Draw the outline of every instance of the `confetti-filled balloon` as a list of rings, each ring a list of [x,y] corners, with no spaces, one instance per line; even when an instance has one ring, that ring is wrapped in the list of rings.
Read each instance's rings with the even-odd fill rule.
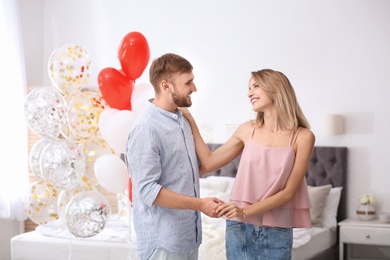
[[[25,100],[24,109],[25,116],[27,124],[34,133],[42,137],[58,137],[63,128],[66,123],[66,118],[67,108],[63,96],[55,89],[51,87],[40,87],[31,91],[27,96]]]
[[[69,101],[68,108],[68,123],[70,131],[76,136],[85,139],[95,137],[98,133],[99,128],[98,123],[99,117],[101,113],[107,105],[103,98],[101,97],[100,93],[91,91],[85,91],[77,94],[73,99]]]
[[[83,151],[85,155],[85,159],[86,167],[84,175],[82,179],[83,184],[93,186],[98,184],[95,174],[94,169],[94,165],[97,159],[101,156],[105,154],[115,154],[115,152],[106,142],[101,136],[97,136],[99,137],[92,138],[82,141],[83,147]]]
[[[95,187],[90,186],[81,184],[78,184],[74,189],[68,190],[64,190],[60,191],[57,202],[57,205],[59,217],[65,224],[66,220],[66,207],[70,201],[73,197],[75,195],[81,192],[91,190],[96,191]]]
[[[96,191],[83,191],[73,196],[66,208],[66,224],[70,232],[77,237],[85,238],[86,237],[90,237],[99,234],[103,230],[108,219],[111,213],[111,209],[107,199],[100,193]]]
[[[53,184],[56,188],[68,190],[76,187],[80,183],[85,170],[85,157],[82,148],[82,144],[74,143],[64,139],[58,139],[47,144],[42,152],[40,161],[42,174],[45,176],[45,180]]]
[[[55,50],[51,55],[49,59],[48,70],[50,78],[53,84],[59,91],[65,95],[73,95],[81,91],[82,89],[87,83],[90,77],[91,69],[91,60],[90,56],[83,48],[78,45],[72,44],[67,44]]]
[[[48,144],[52,141],[48,138],[43,138],[39,140],[32,146],[30,156],[30,167],[33,174],[39,179],[40,179],[44,180],[45,176],[43,174],[41,170],[40,163],[40,157],[43,150],[46,146]]]
[[[43,180],[39,180],[34,182],[30,184],[30,188],[25,195],[24,200],[24,207],[25,211],[30,219],[35,223],[39,225],[49,224],[57,221],[59,218],[57,205],[58,193],[57,189],[47,182]]]

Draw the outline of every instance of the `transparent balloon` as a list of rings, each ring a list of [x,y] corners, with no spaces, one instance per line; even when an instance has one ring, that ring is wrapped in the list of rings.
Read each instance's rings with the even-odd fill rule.
[[[29,218],[35,223],[39,225],[44,225],[53,223],[59,221],[59,217],[57,205],[58,194],[58,190],[50,183],[43,180],[39,180],[30,184],[30,188],[26,193],[24,197],[24,209]]]
[[[107,154],[115,154],[115,150],[112,149],[100,135],[97,137],[85,140],[81,142],[83,145],[83,151],[85,155],[85,159],[86,167],[84,175],[82,179],[83,184],[93,186],[98,184],[94,170],[94,165],[97,159],[101,156]]]
[[[39,140],[32,146],[30,154],[30,167],[33,174],[39,179],[40,179],[44,180],[45,178],[41,170],[40,164],[40,160],[41,154],[43,150],[46,146],[48,144],[51,142],[51,138],[43,138]]]
[[[107,220],[108,220],[111,213],[111,209],[107,199],[100,193],[96,191],[83,191],[73,196],[73,197],[70,201],[66,207],[66,224],[70,232],[77,237],[84,238],[94,236],[100,233],[104,228]]]
[[[24,109],[25,118],[28,126],[33,132],[39,136],[44,137],[58,137],[61,131],[66,123],[66,119],[67,109],[65,101],[62,95],[55,89],[51,87],[41,87],[33,90],[28,94],[25,100]]]
[[[81,91],[88,82],[91,72],[91,60],[90,56],[81,46],[74,44],[66,44],[55,50],[50,56],[48,64],[48,68],[49,76],[53,84],[59,91],[65,95],[73,95]]]
[[[63,139],[57,139],[46,145],[46,146],[42,152],[40,161],[41,169],[44,179],[53,184],[56,188],[68,190],[75,188],[80,183],[85,170],[85,158],[81,144],[76,143]]]
[[[91,190],[96,191],[95,187],[87,185],[82,184],[78,184],[74,189],[68,190],[61,190],[58,197],[57,204],[58,212],[60,220],[64,223],[66,223],[66,207],[70,201],[73,197],[75,195],[81,192],[85,191],[89,191]]]
[[[68,123],[71,133],[80,138],[84,138],[85,139],[94,137],[98,134],[99,130],[99,124],[98,126],[99,117],[102,112],[107,105],[104,100],[98,92],[88,91],[77,93],[73,99],[69,101],[67,114],[68,118]]]

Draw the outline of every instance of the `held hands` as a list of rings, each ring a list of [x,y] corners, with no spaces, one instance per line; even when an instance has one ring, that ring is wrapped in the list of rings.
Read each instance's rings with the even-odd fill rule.
[[[217,209],[218,217],[224,216],[228,219],[237,218],[242,219],[246,218],[246,213],[243,208],[238,207],[235,205],[230,203],[226,203],[222,205],[220,205]]]
[[[201,198],[200,211],[204,213],[206,215],[210,217],[216,218],[220,217],[217,210],[220,206],[225,204],[225,202],[217,198],[213,197],[209,197],[205,198]]]

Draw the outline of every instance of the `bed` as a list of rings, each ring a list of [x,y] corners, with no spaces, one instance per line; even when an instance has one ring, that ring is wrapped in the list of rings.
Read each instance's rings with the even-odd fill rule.
[[[316,226],[310,229],[294,229],[293,260],[312,259],[316,260],[329,259],[338,259],[338,235],[337,222],[346,217],[346,195],[347,159],[347,147],[315,147],[310,162],[306,178],[313,207],[312,221]],[[18,235],[11,239],[11,256],[13,260],[54,260],[70,259],[75,260],[108,260],[137,259],[135,237],[132,226],[131,210],[126,196],[121,195],[118,199],[118,214],[112,215],[108,221],[103,231],[97,235],[89,238],[79,238],[72,236],[66,228],[61,226],[38,226],[36,230]],[[225,220],[210,218],[202,214],[203,234],[203,242],[199,251],[199,260],[225,260]],[[228,200],[230,190],[233,184],[240,158],[236,158],[234,161],[216,171],[209,173],[200,180],[202,197],[215,196],[226,201]],[[221,144],[208,144],[211,150],[215,149]]]

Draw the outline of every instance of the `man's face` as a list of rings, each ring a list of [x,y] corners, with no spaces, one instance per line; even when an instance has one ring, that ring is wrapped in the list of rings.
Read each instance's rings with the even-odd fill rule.
[[[189,107],[192,105],[191,96],[192,92],[196,92],[197,91],[194,81],[193,83],[194,77],[194,76],[192,72],[190,73],[185,73],[175,76],[174,80],[173,80],[169,82],[170,86],[171,96],[173,102],[179,107]]]

